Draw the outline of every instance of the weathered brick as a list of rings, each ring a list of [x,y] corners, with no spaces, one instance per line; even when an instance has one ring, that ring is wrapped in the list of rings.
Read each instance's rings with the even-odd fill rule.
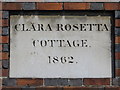
[[[37,10],[63,10],[63,6],[62,8],[63,4],[64,3],[37,3]]]
[[[2,85],[2,78],[0,78],[0,88]]]
[[[8,19],[3,19],[1,20],[0,18],[0,26],[4,26],[2,27],[7,26],[8,26]]]
[[[84,85],[110,85],[110,79],[108,78],[87,78],[89,79],[84,79]]]
[[[22,10],[22,4],[20,3],[3,3],[2,8],[4,10]]]
[[[9,41],[9,36],[0,36],[0,43],[8,43]]]
[[[118,53],[117,51],[115,54],[115,58],[116,60],[120,60],[120,52]]]
[[[2,17],[4,19],[8,19],[9,17],[9,12],[7,11],[3,11],[2,14],[3,12]]]
[[[91,10],[103,10],[104,8],[103,3],[91,3]]]
[[[20,90],[37,90],[35,88],[27,87],[23,88]]]
[[[2,2],[0,2],[0,10],[2,10]]]
[[[112,85],[118,85],[116,86],[120,85],[120,78],[113,78],[112,83]]]
[[[2,51],[2,44],[0,44],[0,51]]]
[[[0,26],[0,37],[2,34],[2,28]]]
[[[120,68],[120,60],[115,60],[115,66],[116,68]]]
[[[105,10],[120,10],[119,4],[120,5],[119,3],[104,3]]]
[[[9,67],[9,61],[8,60],[4,60],[3,59],[2,64],[3,69],[8,69]]]
[[[4,78],[3,81],[3,86],[16,86],[16,79],[14,79]]]
[[[64,10],[86,10],[90,9],[90,3],[64,3]]]
[[[113,87],[109,86],[111,87],[105,87],[105,90],[120,90],[120,87]]]
[[[0,71],[2,68],[2,61],[0,59]]]
[[[0,11],[0,19],[2,19],[2,11]]]
[[[120,27],[120,19],[115,19],[115,25],[116,27]]]
[[[17,79],[17,85],[22,86],[30,85],[35,86],[39,86],[43,85],[43,79]]]
[[[9,45],[7,44],[3,44],[2,47],[4,49],[1,49],[5,52],[8,52],[9,50]]]
[[[68,86],[68,79],[56,78],[46,78],[45,80],[44,78],[45,84],[45,86]]]
[[[36,8],[35,4],[36,5],[35,3],[26,3],[28,2],[25,3],[24,2],[22,6],[23,10],[35,10]]]
[[[2,77],[2,69],[0,69],[0,77]]]
[[[120,69],[115,69],[115,74],[118,78],[120,75]]]
[[[9,34],[9,30],[8,27],[3,27],[2,30],[2,35],[8,35]]]
[[[120,44],[115,44],[115,52],[120,52]]]
[[[8,52],[0,52],[0,60],[4,60],[9,59],[9,57],[8,54],[9,56]]]
[[[9,70],[7,69],[2,69],[2,76],[4,77],[8,77],[9,73]]]
[[[102,87],[63,87],[64,89],[62,90],[104,90],[104,88]]]
[[[69,86],[81,86],[83,82],[82,79],[69,79],[68,82]]]
[[[120,28],[115,28],[115,36],[120,36]]]
[[[2,90],[21,90],[21,88],[19,87],[11,87],[5,86],[7,87],[2,87]]]
[[[118,44],[120,43],[120,36],[116,36],[118,37],[115,37],[115,43]]]
[[[37,87],[36,90],[63,90],[63,88],[61,87],[57,87],[53,86],[55,87]]]
[[[115,18],[120,18],[120,11],[115,11]]]

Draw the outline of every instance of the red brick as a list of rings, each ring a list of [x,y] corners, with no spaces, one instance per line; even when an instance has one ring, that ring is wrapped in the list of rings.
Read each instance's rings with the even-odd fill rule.
[[[43,79],[17,79],[17,85],[22,86],[28,85],[37,86],[43,85]]]
[[[116,27],[120,27],[120,19],[116,19],[115,21],[115,25]]]
[[[0,10],[2,10],[2,2],[0,2]]]
[[[0,77],[2,77],[2,67],[0,70]]]
[[[2,68],[2,61],[0,61],[0,68]]]
[[[110,79],[108,78],[99,78],[101,79],[97,78],[92,78],[94,79],[90,78],[92,79],[89,78],[88,79],[84,79],[84,85],[110,85]]]
[[[120,5],[119,7],[120,4],[118,3],[104,3],[105,10],[120,10]]]
[[[120,36],[116,36],[118,37],[115,37],[115,43],[118,44],[120,43]]]
[[[2,45],[0,43],[0,51],[2,51]]]
[[[105,90],[120,90],[120,87],[105,87]]]
[[[63,6],[62,8],[63,4],[64,3],[37,3],[37,9],[40,10],[63,10]]]
[[[2,26],[8,26],[8,19],[2,19]]]
[[[2,87],[2,90],[21,90],[21,88],[19,87],[10,87],[6,86],[8,87]]]
[[[0,11],[0,20],[2,17],[2,11]]]
[[[2,28],[0,26],[0,35],[2,35]]]
[[[9,2],[11,3],[3,3],[2,7],[4,11],[5,10],[22,10],[22,4],[20,3],[13,3]]]
[[[8,26],[8,19],[0,19],[0,26]]]
[[[86,10],[90,9],[90,3],[64,3],[64,10]]]
[[[62,90],[99,90],[99,87],[64,87],[64,89]],[[100,89],[101,89],[101,88],[100,87]]]
[[[0,77],[0,87],[2,84],[2,79]]]
[[[50,86],[52,87],[37,87],[36,90],[63,90],[63,88],[61,87],[54,87]]]
[[[84,2],[109,2],[111,0],[84,0]]]
[[[115,69],[115,74],[117,77],[120,76],[120,69]]]
[[[9,73],[8,75],[9,70],[7,69],[2,69],[2,76],[4,77],[8,77]]]
[[[9,59],[8,55],[10,55],[6,52],[0,52],[0,60],[4,60]]]
[[[120,60],[120,53],[116,52],[115,54],[115,58],[116,60]]]
[[[8,43],[9,41],[9,37],[7,36],[0,36],[0,43]]]

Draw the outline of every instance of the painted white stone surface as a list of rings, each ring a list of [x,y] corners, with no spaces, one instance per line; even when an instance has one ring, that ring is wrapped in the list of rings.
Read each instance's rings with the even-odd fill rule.
[[[14,15],[10,17],[10,77],[15,78],[108,78],[112,76],[111,71],[111,38],[110,40],[111,34],[111,28],[110,17],[108,16],[47,16],[49,15],[44,16],[40,15],[36,16],[37,15],[29,16],[18,16]],[[59,27],[60,31],[56,31],[58,30],[57,24],[62,24],[63,26],[67,24],[70,24],[73,28],[69,31],[65,31],[65,28],[63,32]],[[89,24],[101,24],[100,29],[100,31],[98,31],[98,27],[94,26],[92,26],[92,31],[90,31],[90,26],[83,26]],[[41,31],[43,30],[38,31],[38,24],[43,24],[44,26],[44,30],[46,27],[46,31]],[[82,29],[87,31],[80,31],[81,29],[80,24],[83,24]],[[64,42],[61,42],[62,46],[60,48],[60,44],[59,40],[64,40]],[[53,60],[54,56],[56,59],[56,55],[60,59],[58,60]],[[78,24],[79,31],[76,27],[71,25],[75,25]],[[24,27],[25,27],[24,31],[22,31],[23,29],[23,24],[25,24]],[[47,41],[50,40],[55,40],[55,42],[51,41]],[[75,39],[74,46],[73,43],[72,43]],[[33,24],[36,27],[32,27]],[[106,25],[106,27],[105,27],[101,25]],[[68,30],[70,28],[66,26]],[[78,43],[80,45],[77,47]],[[49,27],[46,26],[49,24]],[[36,31],[33,30],[36,29]],[[53,42],[53,44],[50,43]],[[26,31],[29,30],[31,31]],[[42,42],[42,47],[41,45]]]

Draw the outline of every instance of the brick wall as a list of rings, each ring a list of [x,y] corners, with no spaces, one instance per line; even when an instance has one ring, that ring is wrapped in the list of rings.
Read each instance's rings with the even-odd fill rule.
[[[2,9],[0,8],[1,12],[0,10],[0,67],[1,65],[0,69],[2,73],[0,76],[0,80],[2,83],[2,90],[25,90],[67,90],[109,90],[118,90],[120,89],[119,85],[120,87],[120,3],[69,3],[71,2],[65,3],[42,3],[38,2],[28,3],[23,2],[19,3],[12,3],[2,2],[4,3],[0,3],[1,6],[2,4]],[[21,79],[13,78],[9,78],[9,58],[10,53],[9,44],[9,15],[10,11],[16,11],[16,10],[20,11],[25,10],[39,10],[37,11],[44,10],[86,10],[92,10],[94,13],[94,10],[100,10],[113,11],[115,14],[115,19],[114,21],[115,25],[114,29],[115,37],[115,61],[114,59],[115,65],[115,77],[113,78],[81,78],[77,79],[61,78],[31,78]]]

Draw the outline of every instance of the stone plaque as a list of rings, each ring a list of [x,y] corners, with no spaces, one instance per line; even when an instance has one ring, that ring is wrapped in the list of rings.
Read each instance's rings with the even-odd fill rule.
[[[10,18],[10,77],[13,78],[108,78],[112,76],[111,63],[111,17],[109,16],[72,16],[66,15],[68,16],[63,16],[55,15],[57,16],[47,15],[15,15],[11,15]]]

